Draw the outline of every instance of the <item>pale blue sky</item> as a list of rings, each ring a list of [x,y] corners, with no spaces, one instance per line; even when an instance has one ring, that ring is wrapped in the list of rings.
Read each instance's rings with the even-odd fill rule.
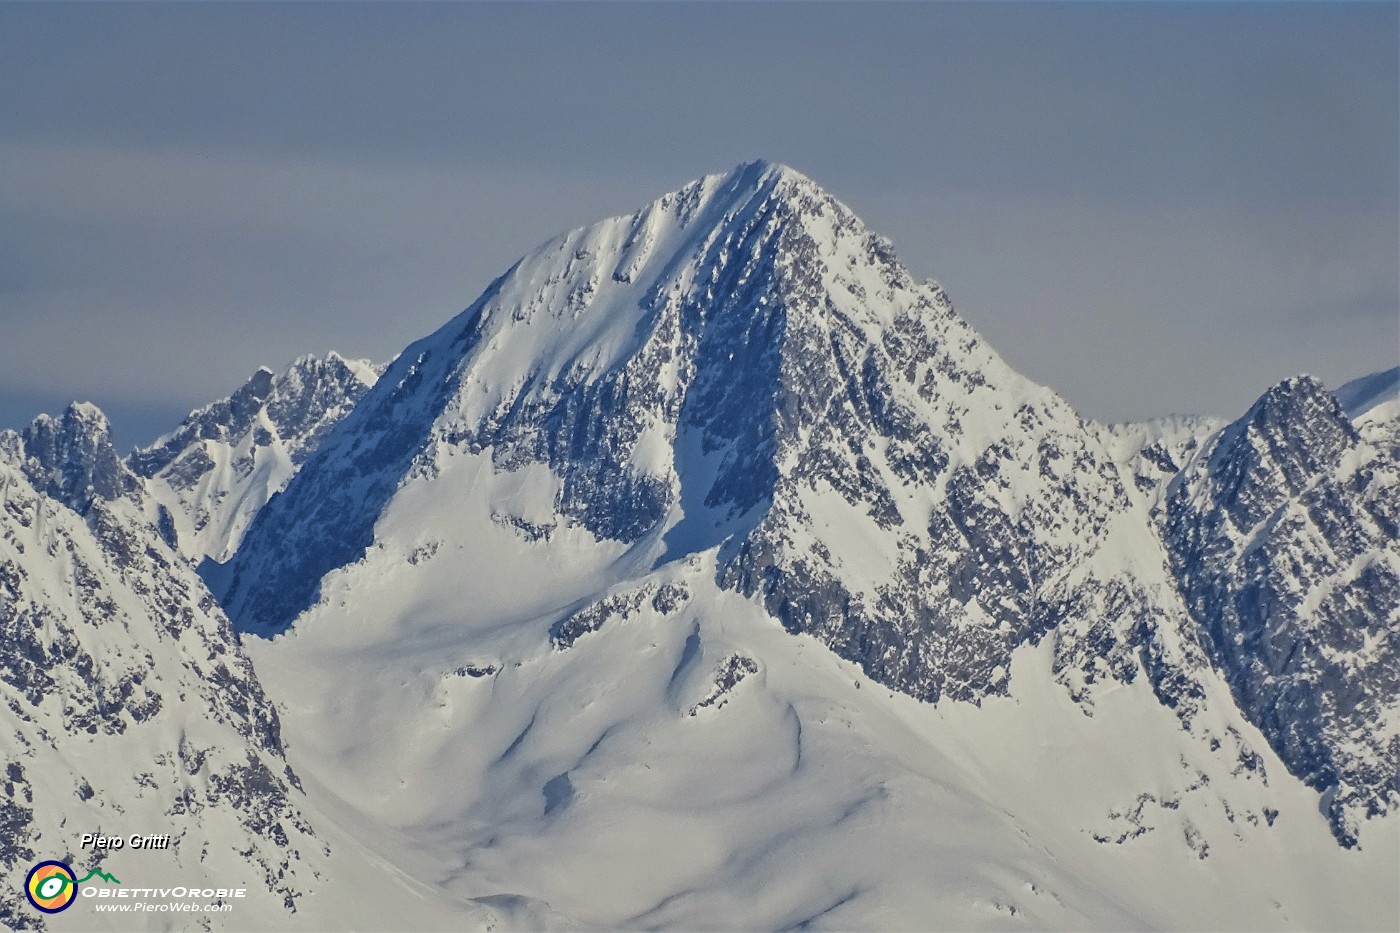
[[[1304,370],[1335,384],[1400,360],[1400,21],[1395,4],[902,4],[896,5],[0,4],[0,428],[79,397],[107,408],[124,446],[151,439],[196,405],[230,392],[257,366],[329,349],[384,360],[461,309],[518,255],[561,230],[630,210],[689,179],[759,157],[802,169],[888,236],[915,274],[940,279],[957,306],[1018,369],[1060,391],[1087,416],[1113,419],[1185,411],[1237,414],[1273,381]]]

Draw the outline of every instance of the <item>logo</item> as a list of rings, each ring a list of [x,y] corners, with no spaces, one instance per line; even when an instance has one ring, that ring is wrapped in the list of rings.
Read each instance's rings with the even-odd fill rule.
[[[65,863],[58,861],[44,861],[34,866],[28,874],[25,884],[25,893],[30,903],[39,910],[46,913],[58,913],[71,905],[77,894],[77,880],[71,868]]]
[[[99,877],[105,881],[120,885],[120,881],[113,876],[96,868],[92,869],[81,879],[77,879],[72,869],[65,862],[50,860],[36,864],[30,871],[25,880],[25,893],[30,903],[37,909],[46,913],[57,913],[72,905],[78,893],[78,886],[95,877]]]

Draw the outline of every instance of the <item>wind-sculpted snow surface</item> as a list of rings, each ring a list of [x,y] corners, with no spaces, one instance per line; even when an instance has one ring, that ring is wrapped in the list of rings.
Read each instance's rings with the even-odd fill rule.
[[[324,358],[302,357],[279,375],[264,367],[228,398],[192,412],[179,427],[150,446],[131,453],[126,462],[131,471],[150,480],[150,492],[169,512],[166,535],[179,550],[193,560],[226,561],[235,551],[249,522],[272,495],[276,494],[376,380],[379,369],[364,361],[346,360],[332,352]]]
[[[419,877],[449,897],[479,900],[502,912],[508,927],[731,929],[933,929],[1008,928],[1383,927],[1393,913],[1394,824],[1373,828],[1361,853],[1335,846],[1310,790],[1294,780],[1231,703],[1226,686],[1206,675],[1212,705],[1198,714],[1197,735],[1161,704],[1147,680],[1090,686],[1092,717],[1052,675],[1053,646],[1022,646],[1013,656],[1010,695],[936,706],[888,692],[812,638],[786,633],[756,602],[717,587],[714,550],[577,600],[575,592],[608,577],[606,566],[581,582],[565,565],[585,541],[562,530],[545,545],[495,525],[474,550],[447,543],[454,522],[473,521],[504,501],[469,461],[443,467],[456,514],[407,525],[421,499],[387,515],[378,542],[358,563],[326,581],[325,598],[282,637],[248,645],[269,690],[292,701],[287,728],[297,767],[345,799],[348,825],[367,827],[366,840],[407,836],[435,867]],[[406,564],[425,539],[445,541],[437,551]],[[430,495],[432,483],[414,483],[406,496]]]
[[[1354,846],[1360,820],[1390,811],[1400,802],[1400,464],[1392,452],[1362,440],[1339,404],[1316,380],[1301,376],[1273,387],[1241,418],[1212,439],[1174,482],[1167,504],[1166,535],[1183,592],[1239,702],[1295,774],[1325,794],[1322,803],[1340,841]]]
[[[112,853],[78,852],[78,833],[114,835],[169,833],[172,841],[160,874],[144,877],[241,885],[261,894],[252,917],[287,916],[310,887],[326,853],[299,810],[300,784],[284,760],[280,724],[222,612],[192,569],[161,540],[139,480],[125,469],[112,449],[106,418],[91,405],[73,405],[59,418],[40,417],[23,435],[0,433],[0,735],[0,915],[10,927],[38,926],[42,917],[23,903],[23,880],[30,865],[44,858],[67,859],[76,866]],[[128,853],[123,865],[138,878],[149,853]]]

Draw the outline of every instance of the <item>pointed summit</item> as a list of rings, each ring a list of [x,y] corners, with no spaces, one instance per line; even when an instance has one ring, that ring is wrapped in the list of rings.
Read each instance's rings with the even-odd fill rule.
[[[38,489],[82,515],[94,499],[111,500],[131,492],[139,483],[124,467],[113,446],[109,420],[97,406],[84,402],[74,402],[57,418],[41,414],[21,434],[25,458],[25,472]]]
[[[924,700],[1006,692],[1011,650],[1068,617],[1091,577],[1122,580],[1117,615],[1127,627],[1153,609],[1149,592],[1127,578],[1132,555],[1157,550],[1144,573],[1165,589],[1160,548],[1134,519],[1120,470],[1063,399],[1015,374],[956,314],[938,285],[915,283],[884,240],[802,174],[767,163],[752,163],[691,183],[637,211],[563,234],[519,261],[460,316],[406,350],[282,493],[257,515],[234,559],[208,576],[237,625],[257,633],[278,633],[320,598],[329,574],[370,556],[403,496],[445,496],[456,519],[446,534],[464,550],[517,531],[539,553],[565,547],[565,565],[590,552],[645,569],[715,554],[720,585],[758,602],[785,627],[817,636],[876,679]],[[460,503],[495,495],[480,525]],[[516,490],[529,476],[546,501]],[[1154,678],[1177,662],[1160,659]]]
[[[691,444],[717,463],[689,510],[688,535],[698,507],[741,515],[772,498],[784,446],[803,445],[834,404],[888,434],[903,412],[879,374],[887,366],[911,373],[955,348],[960,362],[944,364],[947,375],[976,371],[979,385],[992,379],[1019,393],[1030,390],[958,320],[938,286],[917,284],[894,256],[887,241],[870,233],[850,211],[804,176],[783,166],[758,161],[697,180],[635,212],[562,234],[520,260],[465,311],[434,334],[406,348],[358,407],[352,428],[316,453],[305,482],[296,482],[254,522],[249,560],[260,562],[282,541],[310,534],[266,574],[232,562],[228,604],[245,624],[282,626],[309,603],[322,575],[364,552],[381,509],[410,472],[433,461],[442,447],[489,455],[503,471],[541,462],[561,476],[560,511],[601,539],[632,543],[666,524],[678,501],[677,486],[701,483],[689,457],[663,452]],[[938,455],[915,435],[901,440],[895,469],[903,475],[929,474]]]
[[[279,632],[321,596],[324,577],[366,555],[389,508],[405,488],[446,476],[463,457],[503,490],[542,467],[553,490],[543,513],[493,506],[492,520],[546,542],[561,522],[606,551],[621,548],[653,567],[718,548],[722,586],[755,599],[790,630],[814,633],[877,679],[924,699],[1004,692],[1011,649],[1052,625],[1086,574],[1121,575],[1127,555],[1158,546],[1146,540],[1114,549],[1105,545],[1131,508],[1119,470],[1063,399],[1013,373],[954,312],[938,285],[915,283],[884,240],[802,174],[762,161],[700,179],[635,212],[563,234],[521,259],[458,318],[406,350],[285,490],[257,515],[234,559],[208,576],[236,623],[253,632]],[[1147,596],[1126,588],[1124,625],[1147,606]],[[1093,477],[1094,494],[1078,492],[1060,476],[1065,470]]]
[[[1344,452],[1356,442],[1357,434],[1338,402],[1317,379],[1306,374],[1282,380],[1262,395],[1244,416],[1224,430],[1211,455],[1210,467],[1221,500],[1237,529],[1244,533],[1303,490],[1319,472],[1334,469]]]
[[[379,369],[365,360],[348,360],[333,352],[324,357],[301,356],[280,374],[263,366],[227,398],[195,410],[177,428],[148,447],[134,451],[126,462],[133,472],[150,480],[152,493],[171,514],[179,550],[197,562],[206,558],[225,561],[233,552],[253,514],[278,491],[377,379]]]
[[[1400,623],[1400,548],[1393,537],[1400,526],[1400,463],[1362,440],[1337,401],[1314,377],[1301,376],[1284,380],[1267,391],[1244,416],[1221,431],[1177,477],[1167,502],[1165,537],[1182,592],[1240,706],[1263,731],[1293,773],[1325,795],[1322,806],[1339,841],[1354,846],[1361,818],[1389,811],[1400,797],[1400,700],[1400,648],[1394,636]]]

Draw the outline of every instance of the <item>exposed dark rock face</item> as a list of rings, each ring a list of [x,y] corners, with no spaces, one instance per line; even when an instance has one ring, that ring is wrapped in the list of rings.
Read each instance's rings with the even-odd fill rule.
[[[1353,845],[1357,819],[1389,811],[1400,799],[1400,735],[1395,734],[1396,708],[1400,703],[1400,464],[1390,454],[1362,441],[1335,399],[1311,377],[1297,377],[1271,388],[1243,418],[1226,428],[1175,481],[1168,499],[1165,532],[1180,585],[1193,616],[1207,633],[1214,660],[1226,676],[1242,709],[1263,732],[1292,772],[1324,794],[1325,810],[1340,841]]]
[[[759,665],[752,659],[735,653],[723,659],[713,674],[710,691],[688,711],[688,715],[693,717],[699,715],[700,711],[708,708],[719,709],[725,705],[732,690],[744,679],[759,672]]]
[[[573,647],[582,636],[597,631],[606,624],[625,621],[637,617],[648,605],[653,612],[664,616],[673,615],[690,600],[689,589],[682,583],[659,583],[650,581],[605,596],[578,609],[556,622],[551,630],[551,640],[555,648],[561,650]]]
[[[80,513],[84,512],[94,500],[111,500],[131,493],[140,485],[123,466],[111,442],[110,425],[100,410],[90,404],[74,403],[57,419],[41,414],[22,434],[26,458],[23,464],[25,473],[40,491]]]
[[[198,441],[211,440],[235,446],[242,439],[252,435],[256,446],[268,446],[275,438],[282,441],[293,464],[302,463],[372,384],[375,368],[362,361],[348,361],[333,352],[322,358],[308,356],[298,359],[281,375],[263,367],[229,397],[192,412],[177,429],[153,445],[133,452],[127,462],[132,471],[147,478],[168,471],[173,464],[199,450]],[[172,480],[188,488],[200,473],[193,462],[187,468],[171,472]]]
[[[5,766],[3,789],[4,795],[0,800],[0,873],[8,880],[17,877],[21,883],[24,879],[23,873],[37,860],[32,844],[34,840],[33,819],[34,794],[23,764],[18,761],[9,761]],[[0,913],[15,930],[42,929],[42,920],[27,908],[22,884],[7,884],[0,888]]]

